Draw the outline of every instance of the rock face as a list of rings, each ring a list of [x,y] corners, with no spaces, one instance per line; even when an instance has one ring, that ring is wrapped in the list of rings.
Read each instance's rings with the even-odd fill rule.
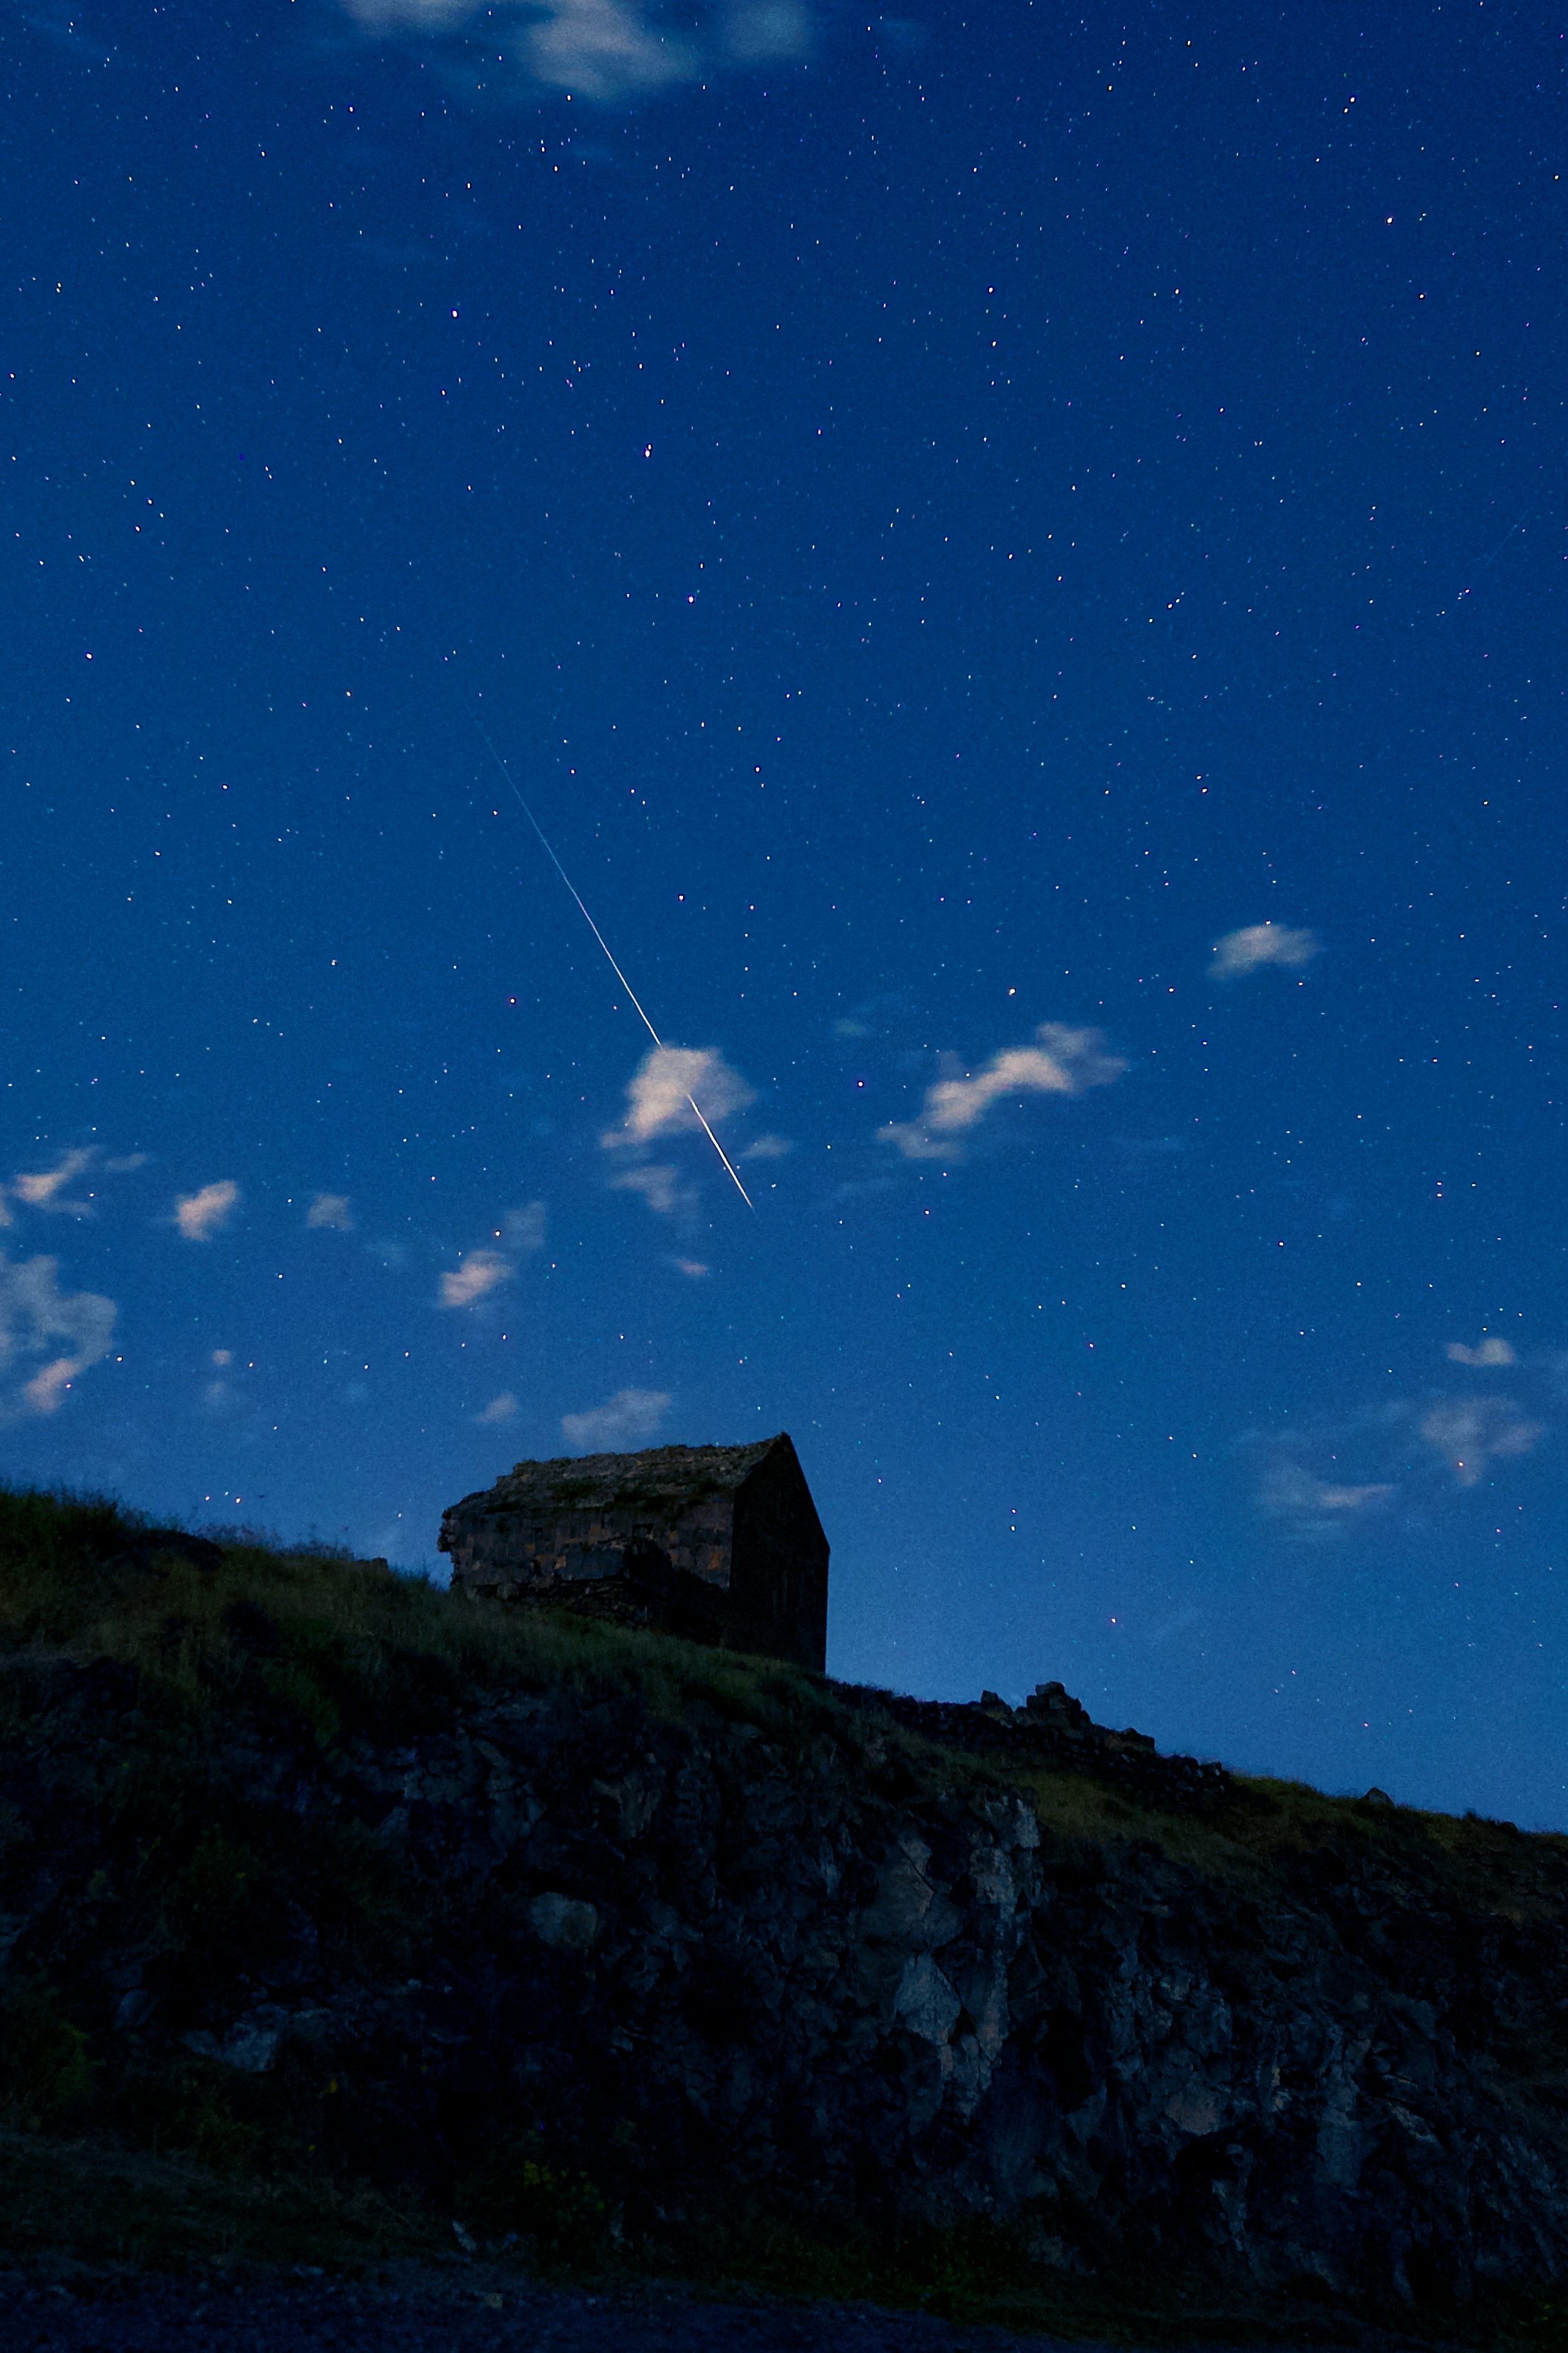
[[[134,2084],[177,2063],[278,2101],[323,2163],[455,2197],[497,2141],[529,2129],[589,2175],[627,2235],[724,2211],[873,2223],[988,2217],[1016,2231],[1041,2265],[1103,2274],[1136,2266],[1395,2305],[1461,2302],[1487,2282],[1543,2282],[1568,2262],[1568,1964],[1562,1936],[1568,1845],[1383,1806],[1324,1801],[1172,1770],[1141,1831],[1131,1783],[1064,1779],[1070,1710],[952,1710],[954,1744],[993,1718],[1019,1786],[988,1780],[965,1745],[931,1748],[900,1729],[883,1695],[826,1686],[814,1717],[798,1696],[737,1716],[732,1697],[648,1704],[631,1688],[400,1702],[409,1721],[396,1739],[353,1732],[323,1747],[265,1657],[268,1715],[236,1704],[198,1738],[143,1721],[135,1677],[117,1669],[40,1669],[12,1701],[0,1763],[8,1832],[0,1896],[15,1981],[58,1985],[110,2080]],[[1103,1809],[1094,1832],[1054,1825],[1044,1791],[1068,1786]]]
[[[821,1669],[825,1659],[829,1548],[792,1442],[784,1435],[751,1446],[669,1447],[638,1452],[520,1462],[490,1489],[466,1497],[444,1514],[437,1546],[451,1556],[456,1589],[510,1601],[547,1602]]]

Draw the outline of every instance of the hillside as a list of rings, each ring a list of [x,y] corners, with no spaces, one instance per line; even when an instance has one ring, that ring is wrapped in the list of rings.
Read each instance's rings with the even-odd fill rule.
[[[149,1531],[109,1504],[0,1494],[0,1948],[5,1955],[0,2175],[14,2246],[70,2245],[86,2261],[184,2260],[195,2249],[333,2263],[469,2247],[523,2263],[681,2267],[1144,2339],[1229,2315],[1302,2341],[1355,2315],[1479,2341],[1500,2327],[1549,2337],[1552,2282],[1568,2259],[1568,1841],[1217,1774],[1088,1725],[1065,1700],[1037,1724],[998,1708],[937,1709],[664,1638],[445,1595],[373,1564]]]

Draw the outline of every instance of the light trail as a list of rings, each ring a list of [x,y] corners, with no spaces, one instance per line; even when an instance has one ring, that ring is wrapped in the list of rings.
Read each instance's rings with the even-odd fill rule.
[[[659,1050],[665,1050],[664,1043],[586,906],[575,888],[493,742],[476,713],[468,708],[469,718],[561,879],[573,898],[620,984]],[[685,1098],[749,1209],[756,1209],[735,1168],[693,1096],[689,1092]]]

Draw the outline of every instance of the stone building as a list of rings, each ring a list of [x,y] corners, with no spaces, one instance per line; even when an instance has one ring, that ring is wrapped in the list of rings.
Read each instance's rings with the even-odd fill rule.
[[[520,1462],[490,1489],[467,1496],[443,1514],[438,1547],[451,1556],[454,1589],[510,1601],[545,1603],[792,1662],[819,1671],[824,1668],[829,1548],[790,1438],[782,1434],[749,1446],[662,1447],[638,1452]]]

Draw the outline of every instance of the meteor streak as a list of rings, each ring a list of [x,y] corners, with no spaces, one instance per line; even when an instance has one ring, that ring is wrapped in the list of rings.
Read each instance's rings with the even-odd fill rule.
[[[604,936],[571,880],[484,726],[470,708],[468,716],[585,922],[655,1044],[662,1052],[665,1044],[614,955]],[[689,1092],[685,1098],[745,1203],[755,1213],[754,1207],[734,1166],[694,1097]]]

